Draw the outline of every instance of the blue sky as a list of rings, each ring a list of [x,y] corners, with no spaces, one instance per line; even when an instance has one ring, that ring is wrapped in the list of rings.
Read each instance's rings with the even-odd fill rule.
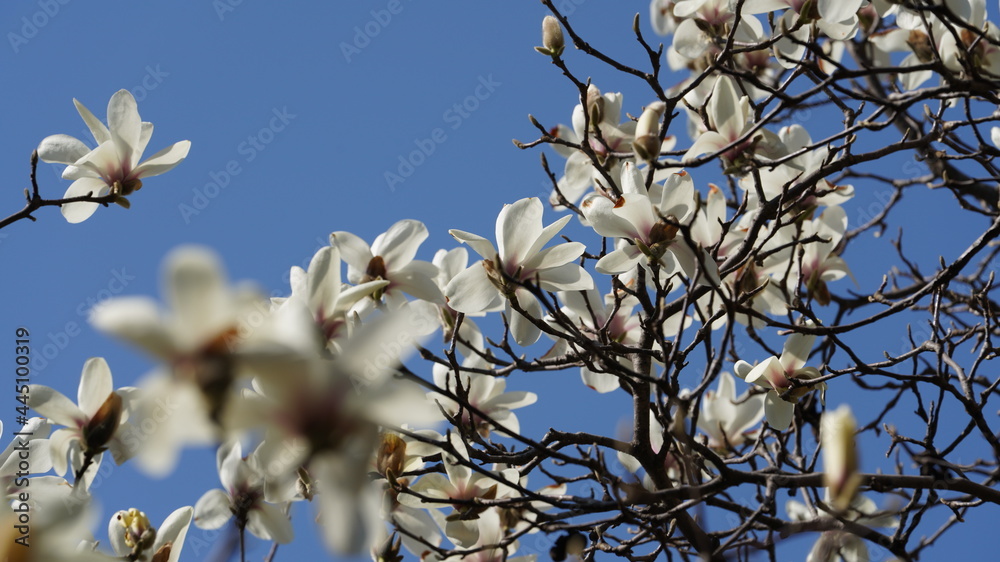
[[[142,118],[155,124],[151,152],[185,138],[193,143],[189,157],[175,171],[149,180],[132,199],[132,209],[104,208],[84,224],[69,225],[51,208],[0,232],[0,258],[4,262],[2,324],[11,341],[17,326],[29,327],[38,359],[33,380],[75,396],[80,369],[87,357],[106,356],[118,386],[136,381],[151,366],[143,357],[87,327],[86,312],[97,300],[124,294],[159,295],[160,260],[172,248],[189,242],[211,246],[223,256],[232,280],[256,280],[264,291],[286,294],[288,267],[305,264],[333,230],[346,230],[370,240],[400,218],[426,221],[432,233],[418,257],[429,260],[436,249],[456,246],[446,230],[457,228],[489,236],[502,204],[549,193],[536,151],[518,151],[510,139],[533,140],[537,133],[526,118],[530,112],[548,126],[568,122],[577,95],[574,87],[531,46],[538,45],[543,7],[537,2],[486,3],[383,0],[360,2],[262,2],[224,0],[85,3],[79,0],[40,0],[2,3],[0,59],[7,87],[0,94],[7,111],[0,113],[0,207],[5,215],[20,209],[28,182],[28,155],[41,139],[55,132],[90,138],[71,101],[75,97],[103,119],[108,98],[121,87],[134,92]],[[176,477],[152,484],[128,466],[113,468],[94,490],[103,507],[98,537],[112,511],[134,506],[145,510],[156,524],[176,506],[194,503],[204,490],[218,486],[212,452],[187,452]],[[614,432],[628,409],[623,397],[580,392],[576,372],[542,376],[511,386],[538,391],[541,403],[520,416],[524,427],[567,420],[583,429]],[[629,31],[634,12],[647,13],[648,2],[565,1],[582,34],[611,55],[638,66],[645,60]],[[605,91],[624,91],[627,110],[636,115],[652,98],[635,78],[618,75],[570,51],[566,59]],[[930,263],[966,244],[976,225],[957,225],[949,237],[916,227],[907,231],[908,243],[922,248]],[[45,197],[59,197],[68,185],[57,166],[41,164],[37,175]],[[298,525],[299,540],[277,558],[290,560],[319,548],[310,525]],[[862,190],[846,208],[853,227],[879,199],[880,192]],[[847,255],[851,264],[880,263],[890,250],[883,239],[859,255]],[[184,560],[203,560],[217,536],[191,528],[201,547],[188,546]],[[951,196],[927,192],[907,203],[916,214]],[[883,270],[866,272],[862,264],[854,268],[862,288],[876,287]],[[0,419],[12,428],[13,395],[0,401]],[[260,559],[269,545],[255,541],[250,557]],[[548,546],[529,538],[524,544],[546,554]],[[804,116],[804,121],[820,127],[822,115]],[[297,509],[297,522],[311,518],[309,510]],[[846,399],[831,390],[833,406]],[[555,170],[563,161],[548,151]]]

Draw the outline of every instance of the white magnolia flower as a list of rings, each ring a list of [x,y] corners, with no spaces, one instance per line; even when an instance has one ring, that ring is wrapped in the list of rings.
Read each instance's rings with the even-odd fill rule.
[[[697,59],[703,56],[715,43],[720,38],[729,37],[732,32],[732,27],[736,20],[736,15],[731,8],[730,0],[680,0],[674,3],[673,14],[675,19],[681,20],[674,31],[674,39],[671,49],[686,59]],[[766,38],[760,21],[744,10],[735,33],[736,41],[746,44],[758,43]]]
[[[377,452],[372,458],[371,471],[384,477],[383,486],[383,508],[382,515],[384,519],[407,532],[402,534],[399,541],[408,551],[417,556],[423,556],[428,550],[425,542],[438,547],[442,542],[445,523],[438,510],[428,510],[405,505],[398,501],[398,490],[402,487],[409,486],[411,481],[418,477],[413,475],[424,467],[423,459],[441,452],[440,447],[406,435],[392,432],[384,432],[379,435],[380,442]],[[431,430],[420,430],[413,433],[427,439],[439,442],[443,440],[441,435]]]
[[[581,145],[586,141],[598,159],[600,166],[612,177],[619,177],[622,153],[631,153],[636,123],[628,118],[620,123],[623,98],[621,93],[610,93],[602,94],[596,86],[591,85],[588,90],[587,103],[576,104],[572,114],[572,128],[560,124],[550,134],[569,143]],[[553,142],[552,147],[559,155],[567,158],[564,174],[558,181],[559,192],[571,203],[578,201],[596,182],[606,183],[604,176],[591,157],[581,150]],[[664,150],[670,150],[673,146],[674,138],[669,136],[664,139]],[[551,205],[558,206],[560,202],[557,192],[553,191],[549,201]],[[586,127],[588,111],[590,115],[590,130]],[[604,142],[597,139],[598,131]]]
[[[683,162],[690,162],[700,155],[720,153],[723,162],[728,170],[739,172],[743,170],[751,156],[763,160],[774,160],[789,153],[779,137],[767,129],[759,128],[750,136],[744,139],[755,127],[752,110],[749,97],[741,94],[733,78],[726,75],[717,79],[707,104],[705,130],[697,138],[683,158]],[[730,147],[735,142],[742,139],[742,141]]]
[[[280,506],[265,501],[265,475],[271,463],[281,460],[261,458],[263,448],[259,447],[249,456],[244,459],[239,441],[232,440],[221,446],[217,452],[217,467],[224,489],[209,490],[198,501],[194,507],[194,519],[197,526],[206,529],[218,529],[235,516],[237,528],[245,528],[258,538],[283,544],[292,541],[294,534],[290,521]]]
[[[331,245],[339,248],[342,258],[348,265],[348,280],[357,285],[373,281],[384,280],[390,282],[384,287],[374,292],[374,300],[365,300],[357,309],[362,317],[372,310],[377,302],[383,300],[390,309],[399,308],[406,300],[402,293],[436,304],[444,303],[444,299],[434,279],[437,275],[437,268],[431,263],[414,259],[419,246],[428,236],[428,231],[422,222],[414,220],[401,220],[390,227],[388,231],[378,236],[370,246],[356,235],[342,231],[332,233],[330,237]]]
[[[786,226],[777,232],[774,238],[776,243],[786,249],[772,255],[765,263],[765,268],[776,281],[788,275],[795,283],[804,285],[810,297],[815,298],[820,305],[830,304],[831,298],[827,283],[849,276],[854,278],[845,260],[834,253],[846,232],[848,217],[841,206],[832,206],[826,208],[818,218],[802,223],[798,232],[795,225]],[[807,243],[795,244],[796,240],[813,240]]]
[[[447,251],[442,249],[437,251],[432,262],[438,269],[438,274],[435,280],[443,294],[446,288],[453,278],[468,268],[468,250],[462,246]],[[459,352],[464,356],[474,355],[474,350],[483,350],[483,336],[479,327],[469,316],[485,316],[485,312],[477,314],[466,314],[458,328],[458,338],[457,347]],[[459,313],[447,303],[440,306],[440,312],[444,342],[450,344],[454,336]]]
[[[797,382],[806,382],[822,375],[817,368],[805,366],[815,338],[812,334],[794,333],[786,339],[780,358],[772,356],[754,367],[742,360],[738,361],[734,368],[737,375],[748,382],[769,390],[765,398],[765,415],[769,424],[781,432],[790,426],[794,413],[794,406],[800,399],[814,389],[819,389],[824,397],[827,383],[820,383],[816,385],[794,385],[793,380]]]
[[[807,562],[867,562],[869,558],[867,547],[863,539],[851,533],[836,531],[825,531],[814,545],[807,558]],[[869,527],[878,528],[897,528],[900,521],[887,511],[879,511],[873,500],[857,494],[847,510],[839,514],[838,517]],[[791,520],[797,522],[809,522],[830,516],[812,510],[804,504],[790,499],[786,504],[786,512]],[[829,504],[829,495],[823,499]]]
[[[758,424],[764,416],[764,394],[736,396],[734,378],[729,372],[721,372],[717,392],[707,391],[702,397],[697,426],[709,436],[708,446],[716,449],[727,450],[737,447],[754,436],[749,430]]]
[[[639,301],[630,295],[619,299],[613,292],[602,298],[595,288],[584,291],[563,292],[558,295],[564,304],[560,312],[578,327],[581,333],[596,342],[602,342],[601,331],[606,330],[607,339],[618,344],[630,346],[638,344],[641,333],[641,319],[632,311]],[[581,378],[586,386],[600,393],[612,392],[621,386],[617,376],[602,369],[593,370],[585,364],[580,368]],[[566,339],[574,336],[567,335],[566,337],[554,337],[556,346],[545,355],[552,356],[564,354],[570,351],[571,343]],[[567,330],[550,314],[545,320],[555,329],[563,333]],[[625,368],[631,369],[631,360],[626,357],[621,357],[617,360]]]
[[[126,197],[142,187],[142,179],[162,174],[177,166],[188,154],[191,142],[183,141],[173,144],[140,163],[141,158],[153,131],[153,124],[140,120],[135,99],[131,93],[123,89],[113,95],[108,106],[108,125],[106,126],[78,101],[73,99],[78,111],[98,143],[97,148],[91,150],[82,141],[64,134],[53,135],[43,139],[38,148],[39,158],[46,162],[68,164],[61,177],[74,180],[63,197],[70,198],[91,195],[98,198],[109,194],[118,195],[116,202],[129,206]],[[98,202],[73,202],[62,205],[62,212],[67,221],[75,223],[84,221],[96,211]]]
[[[460,312],[473,314],[495,309],[503,303],[514,340],[521,345],[529,345],[537,341],[541,331],[532,321],[513,310],[510,303],[512,298],[533,320],[542,318],[542,307],[533,294],[521,285],[528,283],[536,284],[544,291],[584,290],[593,287],[593,281],[588,272],[575,262],[584,252],[585,246],[578,242],[566,242],[542,249],[546,243],[553,239],[572,217],[566,216],[544,228],[542,224],[543,203],[537,198],[527,198],[504,206],[496,221],[496,235],[499,252],[487,238],[455,229],[448,231],[460,242],[466,243],[484,259],[455,276],[445,288],[449,306]]]
[[[211,251],[197,247],[182,247],[171,253],[165,261],[165,293],[170,309],[164,310],[152,299],[141,297],[113,298],[92,310],[90,321],[98,329],[116,336],[151,354],[165,366],[139,384],[145,396],[135,407],[138,420],[154,418],[148,425],[152,430],[133,437],[143,445],[136,456],[140,466],[151,474],[166,474],[175,464],[180,447],[185,444],[207,444],[217,441],[219,427],[232,425],[233,384],[252,363],[250,352],[257,348],[279,347],[275,354],[290,353],[274,341],[266,323],[269,319],[267,303],[259,293],[247,286],[230,288],[219,260]],[[283,330],[289,340],[298,341],[304,346],[315,341],[314,330],[307,317],[300,328],[288,323]]]
[[[859,20],[857,14],[864,0],[816,0],[812,2],[804,2],[800,0],[745,0],[742,11],[746,14],[757,14],[788,9],[776,23],[776,32],[784,33],[785,37],[777,41],[774,47],[777,55],[778,62],[787,68],[794,68],[806,51],[804,43],[809,43],[813,24],[831,39],[840,41],[852,39],[858,31]],[[789,39],[788,35],[792,36],[795,40]]]
[[[478,355],[472,355],[463,362],[461,373],[457,375],[444,365],[434,363],[433,376],[435,385],[456,395],[463,396],[467,393],[467,403],[489,418],[492,422],[473,413],[448,396],[436,393],[429,394],[428,398],[436,402],[447,415],[458,418],[458,423],[478,432],[486,438],[494,428],[492,421],[501,425],[513,434],[518,434],[520,430],[519,420],[513,410],[536,403],[537,397],[535,393],[524,391],[516,391],[506,392],[506,378],[464,370],[467,369],[489,369],[490,365]]]
[[[178,509],[171,513],[158,528],[153,527],[145,514],[135,508],[119,511],[110,519],[108,531],[109,541],[116,555],[138,562],[179,562],[184,542],[193,514],[193,507],[187,506]]]
[[[470,548],[480,542],[482,529],[479,518],[483,516],[489,517],[490,509],[473,503],[477,499],[494,499],[512,496],[514,490],[508,483],[517,483],[520,477],[516,469],[508,468],[497,471],[478,471],[470,469],[467,447],[455,433],[448,435],[456,455],[447,453],[443,454],[445,474],[435,472],[421,476],[415,484],[399,495],[400,502],[411,507],[429,509],[442,509],[452,505],[455,511],[447,518],[445,530],[447,537],[460,547]],[[498,532],[502,533],[498,520],[496,526]]]
[[[61,476],[67,472],[67,456],[72,460],[74,471],[79,471],[85,464],[89,467],[92,461],[99,461],[104,450],[110,450],[117,465],[121,464],[136,452],[123,440],[123,432],[118,430],[128,419],[130,402],[137,390],[133,387],[125,387],[115,391],[111,372],[104,358],[89,358],[84,365],[78,389],[78,406],[60,392],[43,385],[29,385],[29,406],[53,422],[66,427],[54,432],[49,439],[53,469]]]
[[[700,284],[719,283],[718,268],[714,259],[703,248],[694,248],[685,241],[679,227],[691,225],[695,210],[693,179],[685,172],[672,174],[664,185],[654,183],[647,192],[642,176],[630,162],[622,170],[623,195],[616,202],[597,194],[589,195],[581,204],[581,209],[588,221],[597,233],[603,236],[622,239],[616,249],[600,259],[594,267],[599,272],[610,276],[629,272],[638,264],[648,269],[655,265],[661,268],[667,277],[681,272],[689,279],[696,278]]]
[[[312,315],[322,339],[332,351],[336,351],[342,342],[338,341],[349,336],[349,311],[360,300],[388,286],[390,281],[382,279],[374,280],[354,286],[347,285],[342,282],[340,249],[334,245],[320,248],[312,258],[307,271],[297,266],[292,267],[290,273],[291,296],[287,298],[272,298],[272,303],[280,308],[290,301],[302,302]]]

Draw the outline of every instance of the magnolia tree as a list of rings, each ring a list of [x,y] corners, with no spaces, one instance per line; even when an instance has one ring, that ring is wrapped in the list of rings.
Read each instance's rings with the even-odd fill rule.
[[[419,220],[400,220],[372,241],[338,230],[305,268],[291,267],[290,297],[267,299],[242,284],[230,284],[218,257],[204,248],[182,246],[166,257],[163,298],[136,296],[111,299],[91,311],[91,325],[148,353],[160,366],[133,387],[116,387],[106,360],[94,357],[83,364],[77,401],[43,385],[23,386],[22,402],[36,413],[3,455],[5,540],[0,550],[12,560],[180,560],[190,526],[237,529],[242,560],[246,533],[274,543],[266,560],[276,560],[295,532],[288,514],[293,502],[310,502],[331,553],[370,553],[375,560],[533,560],[544,543],[552,559],[707,560],[789,559],[798,534],[810,537],[812,561],[920,558],[946,534],[959,536],[985,503],[1000,503],[997,395],[993,267],[1000,224],[998,181],[1000,30],[986,19],[984,0],[658,0],[618,38],[633,41],[638,67],[614,59],[580,37],[555,3],[547,0],[540,52],[579,92],[567,105],[568,124],[533,122],[539,136],[515,146],[542,151],[543,170],[553,184],[550,198],[515,198],[498,213],[494,232],[449,231],[457,245],[432,252],[420,247],[430,233]],[[32,183],[24,209],[0,223],[1,227],[55,205],[70,223],[86,220],[112,203],[127,207],[146,179],[168,171],[185,159],[191,143],[180,141],[142,161],[154,127],[140,119],[135,99],[123,89],[109,100],[106,123],[76,102],[97,148],[63,134],[42,139],[32,159]],[[153,476],[171,473],[182,448],[216,446],[220,486],[155,523],[137,506],[125,506],[108,521],[107,543],[94,540],[88,488],[101,462],[131,463]],[[537,402],[530,381],[542,371],[626,405],[630,428],[609,434],[520,426],[516,412]],[[954,220],[978,228],[957,253],[931,262],[904,243],[910,230],[929,228],[947,238]],[[645,99],[624,100],[614,83],[593,84],[576,69],[590,58],[649,88]],[[879,260],[881,282],[854,281],[851,264],[888,230],[896,256]],[[62,177],[72,181],[62,199],[43,199],[34,173],[39,160],[67,165]],[[843,205],[862,190],[881,193],[879,208],[852,224]],[[915,217],[904,203],[929,189],[949,193],[949,205]],[[26,511],[33,513],[30,547],[16,524]],[[906,178],[890,171],[913,158],[923,163]],[[17,472],[24,451],[32,454],[31,475]],[[566,161],[550,165],[545,144]],[[802,110],[825,118],[798,124]]]

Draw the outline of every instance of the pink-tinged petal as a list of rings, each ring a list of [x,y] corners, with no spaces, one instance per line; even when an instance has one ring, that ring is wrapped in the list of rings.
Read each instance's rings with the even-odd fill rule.
[[[653,212],[653,207],[651,202],[648,197],[638,194],[623,194],[617,203],[612,207],[612,212],[616,216],[632,225],[639,236],[636,237],[645,239],[657,221],[657,219]]]
[[[518,312],[514,312],[508,303],[506,312],[509,320],[511,333],[518,344],[522,346],[530,345],[536,342],[540,336],[542,330],[531,320],[537,320],[544,316],[541,305],[536,298],[525,290],[519,289],[514,292],[518,303],[531,319]]]
[[[190,151],[191,142],[186,140],[174,144],[158,152],[143,162],[133,170],[132,175],[138,178],[145,178],[160,175],[174,168],[184,160]]]
[[[172,543],[170,554],[166,562],[177,562],[180,558],[181,553],[188,529],[192,519],[194,510],[191,506],[186,506],[178,509],[171,513],[157,529],[156,539],[154,543],[154,552],[167,543]]]
[[[177,351],[169,334],[164,328],[161,313],[155,301],[145,297],[122,297],[102,302],[90,311],[89,323],[99,330],[123,339],[150,353],[156,357],[165,360],[175,355]]]
[[[594,287],[593,280],[588,272],[576,263],[569,263],[562,266],[545,270],[540,273],[539,285],[543,290],[550,291],[577,291],[590,289]]]
[[[220,528],[228,522],[233,516],[229,495],[221,489],[212,489],[205,493],[201,497],[194,506],[194,522],[199,528],[206,529],[216,529]]]
[[[102,122],[79,101],[75,99],[73,101],[78,112],[90,130],[98,144],[100,144],[111,140],[111,136],[107,126]]]
[[[100,145],[86,154],[71,166],[67,167],[61,176],[65,179],[75,180],[86,177],[100,177],[109,185],[124,176],[121,159],[113,142],[108,142]]]
[[[84,365],[78,389],[78,403],[81,410],[89,420],[104,404],[114,390],[111,370],[106,361],[100,357],[87,359]]]
[[[49,451],[52,467],[55,473],[61,476],[65,475],[68,469],[68,456],[70,452],[74,447],[79,448],[74,444],[80,441],[80,436],[79,432],[73,429],[64,428],[56,431],[51,436],[48,441]]]
[[[420,245],[428,236],[428,230],[422,222],[416,220],[406,219],[393,224],[388,230],[374,241],[371,250],[373,254],[382,256],[389,271],[401,268],[413,260]]]
[[[41,415],[47,418],[54,423],[72,428],[78,428],[89,421],[87,417],[71,400],[61,393],[51,388],[41,385],[29,385],[28,406]]]
[[[607,275],[618,275],[632,270],[644,257],[639,248],[633,245],[627,245],[602,257],[595,265],[595,270],[599,273]]]
[[[115,93],[109,101],[108,110],[108,124],[110,133],[120,157],[127,160],[130,166],[135,164],[140,155],[137,151],[139,146],[142,127],[135,100],[131,93],[123,89]]]
[[[783,400],[773,391],[767,393],[764,406],[765,410],[765,414],[768,424],[778,431],[784,431],[789,427],[794,416],[794,404]]]
[[[501,297],[499,292],[489,279],[483,262],[477,262],[453,278],[445,288],[444,292],[450,307],[460,312],[474,314],[494,309],[501,303]]]
[[[772,356],[760,364],[756,365],[745,377],[746,382],[760,386],[766,389],[783,389],[788,387],[789,385],[785,372],[778,358]]]
[[[367,269],[374,256],[371,251],[367,243],[359,237],[349,232],[343,231],[339,231],[331,234],[330,239],[331,246],[337,247],[340,252],[341,258],[350,266],[349,279],[352,283],[357,283],[361,281],[361,277]]]
[[[484,259],[492,261],[498,254],[495,248],[491,242],[485,238],[471,233],[455,229],[452,229],[448,231],[455,239],[462,243],[468,244],[475,251]]]
[[[63,134],[58,134],[49,136],[42,140],[37,149],[39,158],[44,162],[53,163],[60,163],[69,165],[73,164],[90,152],[90,148],[86,146],[83,142],[73,137]]]
[[[585,367],[581,367],[581,377],[584,384],[591,389],[599,393],[607,393],[618,389],[620,385],[618,377],[609,373],[595,372]]]
[[[602,195],[593,194],[585,197],[580,206],[587,221],[595,231],[602,236],[617,238],[637,238],[641,236],[636,227],[630,222],[614,213],[614,203]]]
[[[785,373],[791,373],[804,367],[807,361],[815,340],[816,336],[811,334],[805,334],[797,333],[789,336],[785,341],[780,361],[782,368]]]
[[[250,512],[248,516],[248,530],[256,536],[265,540],[272,540],[280,544],[290,543],[294,538],[294,532],[288,516],[284,514],[280,508],[272,504],[258,502]]]
[[[543,208],[541,202],[538,198],[525,198],[514,203],[505,205],[499,214],[496,224],[496,237],[498,245],[498,250],[502,263],[506,265],[520,265],[528,256],[528,251],[541,234]]]

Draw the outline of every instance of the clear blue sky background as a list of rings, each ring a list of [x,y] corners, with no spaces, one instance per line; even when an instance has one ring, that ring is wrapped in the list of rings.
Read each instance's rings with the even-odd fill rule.
[[[49,356],[35,371],[35,381],[75,396],[80,369],[87,357],[106,356],[119,386],[137,381],[151,365],[144,358],[86,326],[86,311],[93,302],[114,294],[159,295],[160,261],[169,250],[183,243],[205,244],[222,253],[232,280],[255,279],[265,291],[286,294],[288,267],[305,264],[333,230],[348,230],[370,240],[400,218],[422,219],[432,232],[418,257],[429,260],[436,249],[456,246],[446,230],[456,227],[491,237],[496,214],[504,203],[549,192],[536,152],[514,149],[510,139],[533,140],[537,134],[526,118],[530,112],[548,126],[569,122],[577,91],[531,46],[538,45],[543,7],[537,2],[263,2],[224,0],[85,3],[79,0],[7,2],[0,5],[0,62],[6,86],[0,94],[5,111],[0,114],[0,212],[6,215],[22,207],[30,151],[48,134],[63,133],[90,139],[71,102],[75,96],[103,120],[108,97],[122,87],[135,93],[142,118],[156,125],[148,153],[185,138],[193,142],[189,158],[170,174],[147,180],[130,209],[101,209],[86,223],[69,226],[54,208],[37,212],[38,223],[21,222],[0,232],[2,326],[12,350],[15,326],[29,327],[37,356],[48,343]],[[95,531],[100,539],[111,512],[134,506],[145,510],[157,525],[176,506],[194,504],[204,491],[218,485],[212,452],[187,452],[176,476],[153,484],[127,466],[103,468],[111,474],[94,488],[103,509]],[[522,425],[537,435],[556,422],[591,431],[614,432],[629,408],[622,396],[583,392],[576,372],[512,379],[510,387],[537,391],[539,405],[522,411]],[[637,66],[645,60],[628,31],[634,12],[648,13],[648,2],[567,1],[582,34],[608,53]],[[605,91],[625,91],[625,109],[636,116],[652,97],[635,78],[618,75],[570,51],[567,60]],[[966,245],[978,224],[955,225],[948,236],[915,222],[906,235],[909,248],[920,247],[928,265]],[[873,290],[885,268],[866,272],[864,264],[883,263],[889,247],[884,240],[868,251],[847,256],[863,288]],[[434,150],[404,181],[389,188],[385,176],[423,140],[435,137]],[[281,548],[278,560],[308,559],[319,547],[310,525],[298,524],[296,545]],[[46,197],[60,197],[69,183],[59,178],[60,167],[41,164],[37,176]],[[192,528],[183,560],[205,560],[215,535]],[[878,191],[861,189],[847,209],[853,228],[879,200]],[[11,429],[16,404],[10,387],[0,398],[0,419]],[[919,213],[951,196],[928,193],[913,198],[911,209]],[[902,347],[902,332],[877,349],[868,346],[869,358]],[[522,543],[546,560],[549,543],[530,537]],[[251,559],[263,558],[269,545],[252,541]],[[833,406],[848,399],[832,387],[829,398]],[[823,125],[819,115],[803,116],[807,127]],[[296,521],[311,519],[310,510],[296,509]],[[695,172],[703,190],[711,173]],[[949,540],[959,554],[973,547]],[[557,172],[563,161],[549,152]],[[470,111],[456,112],[453,105],[465,103]],[[807,550],[812,539],[795,539]],[[398,3],[396,15],[384,11]]]

